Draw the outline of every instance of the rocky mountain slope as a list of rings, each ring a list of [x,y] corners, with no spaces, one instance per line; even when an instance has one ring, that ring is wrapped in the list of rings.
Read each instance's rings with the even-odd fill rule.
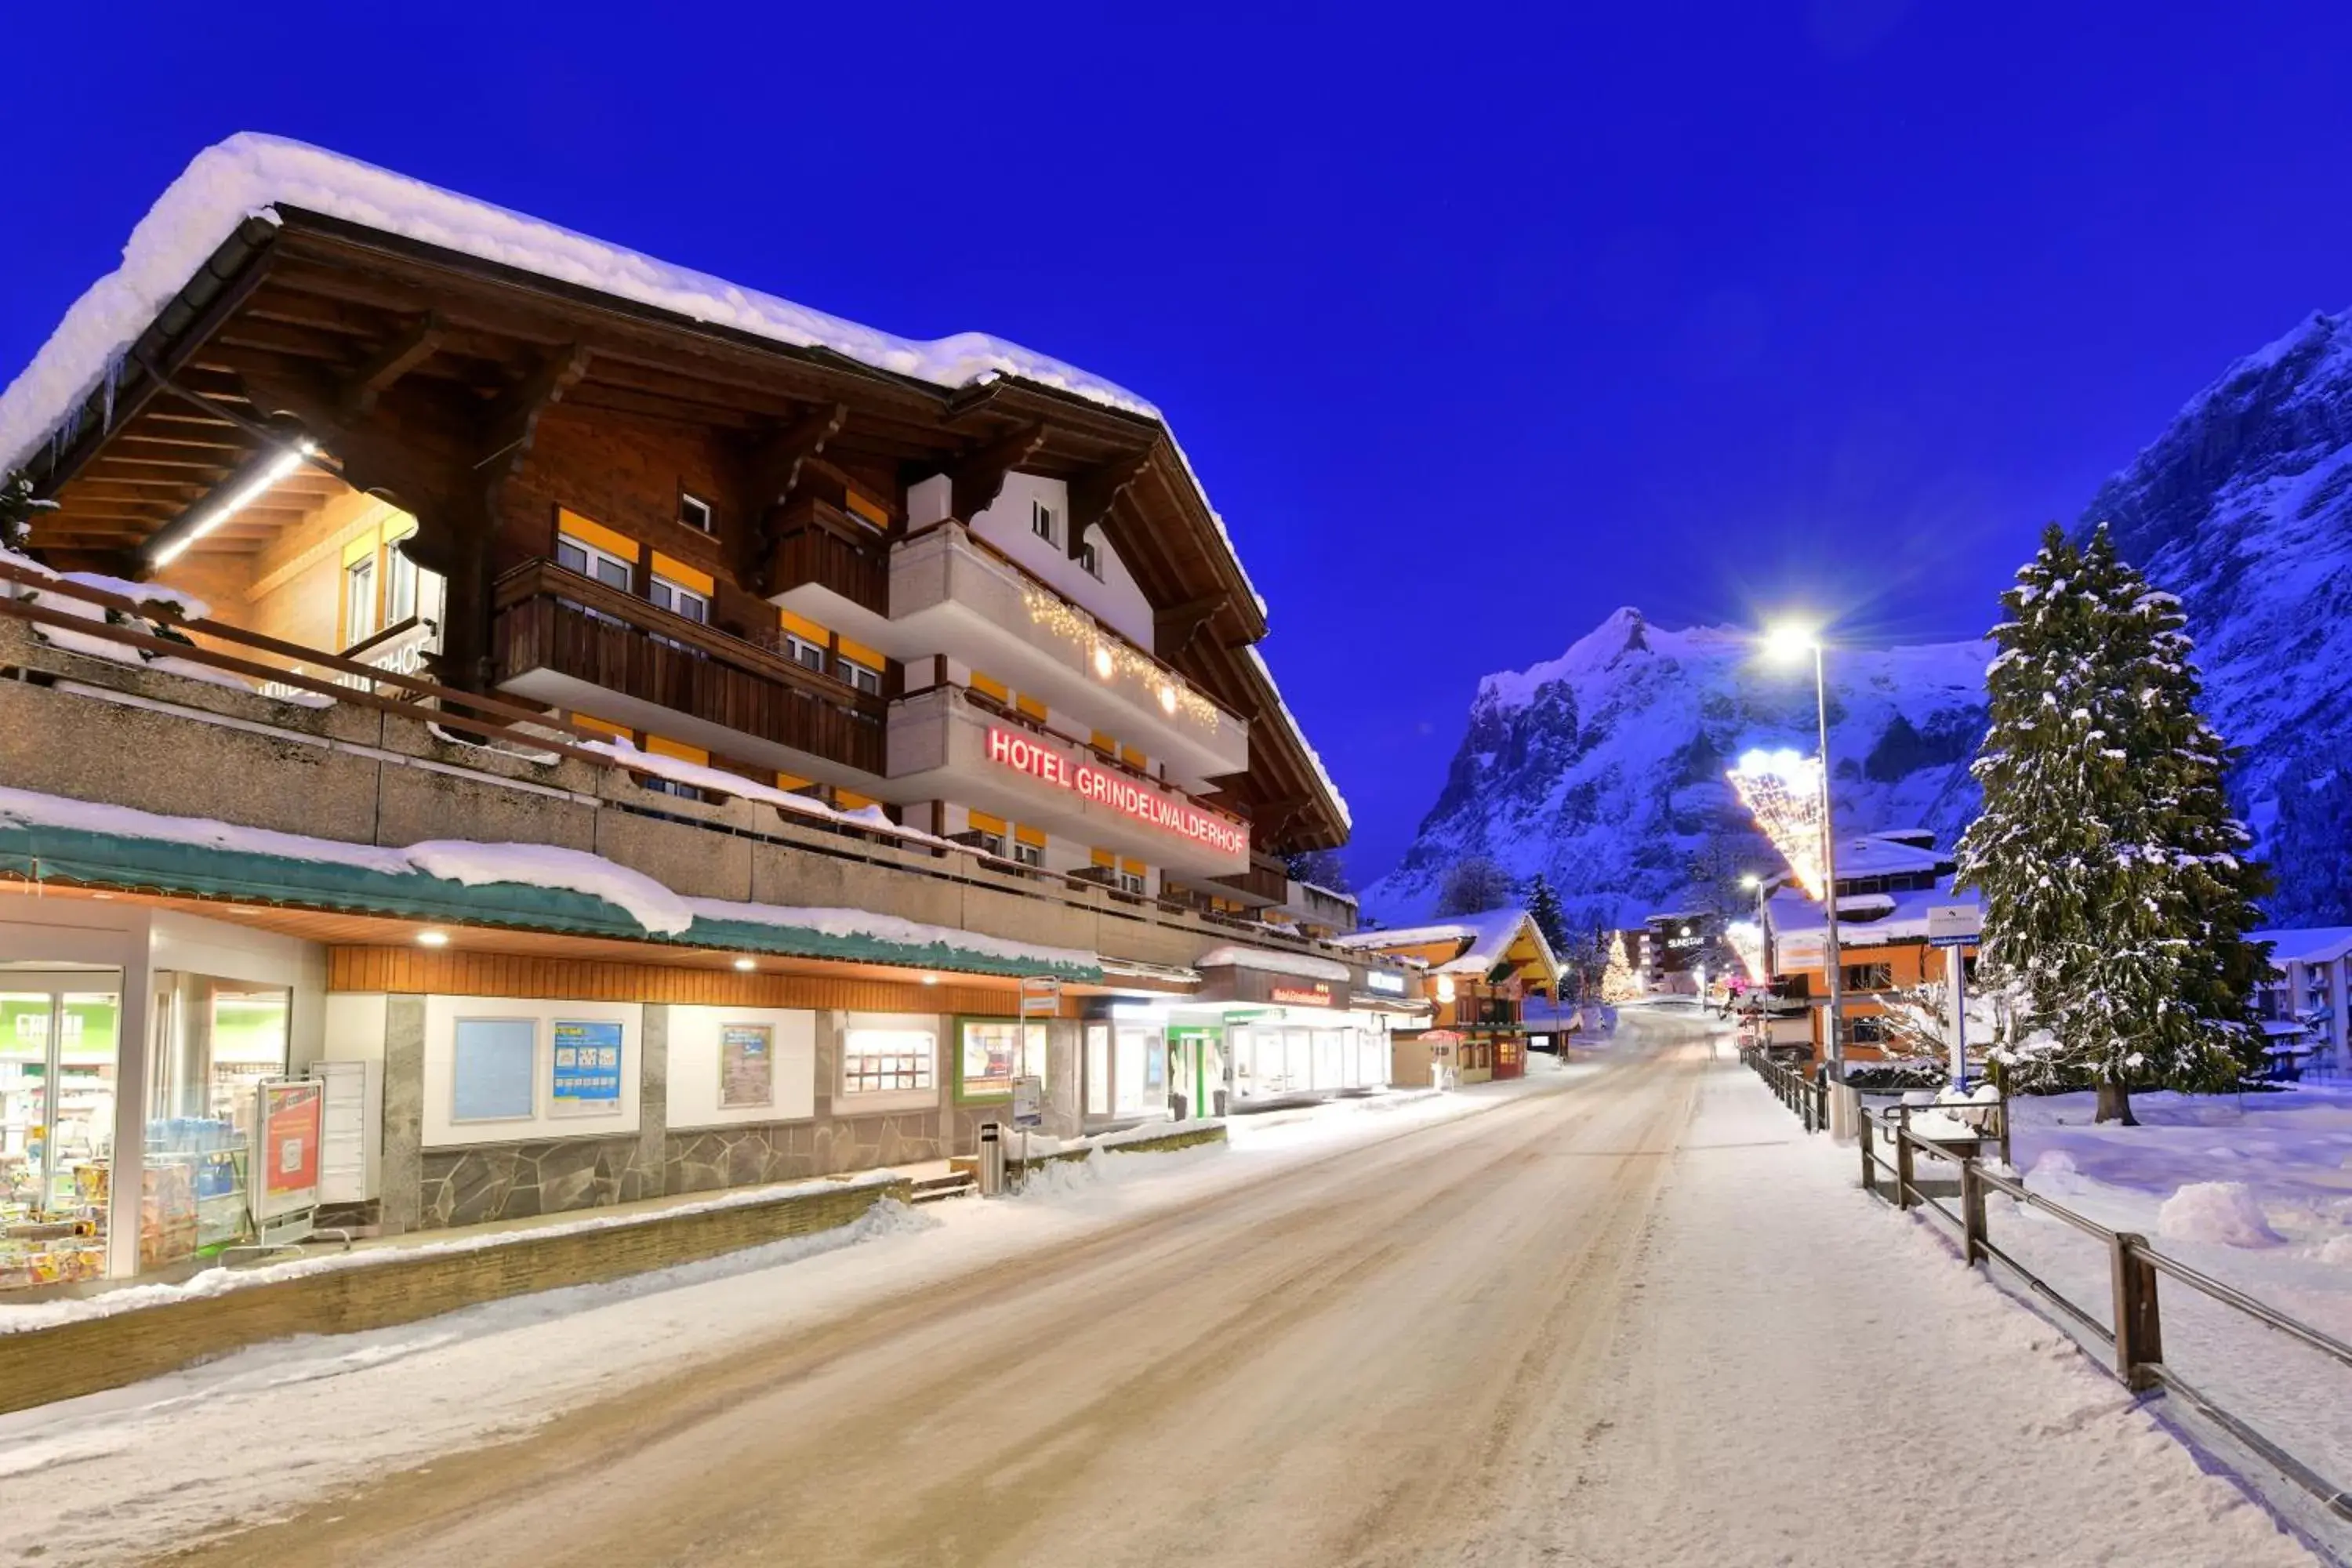
[[[2233,773],[2233,789],[2279,879],[2269,911],[2278,924],[2352,923],[2352,311],[2313,315],[2292,332],[2237,363],[2189,402],[2168,430],[2103,489],[2084,514],[2078,532],[2108,521],[2123,553],[2184,602],[2217,729],[2246,755]]]
[[[1772,668],[1759,658],[1752,638],[1723,629],[1660,629],[1629,607],[1616,612],[1558,659],[1483,680],[1445,785],[1401,866],[1365,890],[1365,909],[1391,925],[1428,914],[1446,868],[1467,855],[1489,855],[1523,879],[1543,871],[1579,923],[1634,924],[1649,913],[1698,901],[1739,908],[1738,874],[1781,866],[1723,776],[1740,752],[1752,747],[1816,749],[1811,671]],[[1976,805],[1966,765],[1984,728],[1982,671],[1990,653],[1985,644],[1969,642],[1833,655],[1830,665],[1835,799],[1842,826],[1927,826],[1950,834]]]
[[[2314,315],[2284,338],[2238,363],[2188,404],[2162,436],[2104,487],[2078,522],[2078,533],[2108,521],[2125,556],[2184,601],[2217,728],[2245,753],[2231,782],[2280,884],[2267,908],[2277,924],[2352,923],[2352,312]],[[1579,916],[1624,923],[1685,900],[1737,909],[1738,868],[1777,864],[1721,777],[1727,761],[1749,745],[1813,747],[1811,691],[1800,676],[1760,669],[1733,633],[1662,630],[1622,609],[1558,660],[1484,681],[1446,784],[1401,867],[1365,890],[1366,911],[1392,921],[1426,914],[1446,867],[1466,855],[1489,854],[1522,879],[1543,870]],[[1948,843],[1977,804],[1965,765],[1983,725],[1983,644],[1838,653],[1832,660],[1839,822],[1856,829],[1931,826]]]

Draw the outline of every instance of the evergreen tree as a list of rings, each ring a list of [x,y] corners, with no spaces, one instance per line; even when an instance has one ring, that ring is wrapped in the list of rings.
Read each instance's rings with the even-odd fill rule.
[[[54,509],[55,502],[38,500],[33,498],[31,481],[19,471],[0,476],[0,548],[23,551],[28,543],[31,519],[37,511]]]
[[[2268,890],[2267,871],[2244,858],[2252,836],[2230,813],[2221,781],[2231,754],[2197,710],[2201,689],[2179,605],[2116,556],[2104,526],[2079,550],[2053,525],[2002,600],[2008,617],[1992,634],[2000,651],[1988,672],[1990,726],[1974,766],[1985,808],[1959,843],[1960,880],[1985,892],[1984,955],[2022,987],[2042,1044],[2011,1064],[2023,1082],[2095,1084],[2100,1121],[2132,1121],[2128,1090],[2147,1085],[2201,1090],[2228,1087],[2260,1054],[2249,999],[2268,962],[2265,949],[2245,939],[2260,918],[2253,901]]]
[[[1510,875],[1497,861],[1484,856],[1470,856],[1455,863],[1445,872],[1435,905],[1435,913],[1441,918],[1481,912],[1508,905],[1515,891]]]
[[[1312,884],[1336,893],[1349,894],[1354,891],[1343,859],[1339,852],[1328,848],[1293,852],[1285,857],[1286,871],[1291,879]]]
[[[1565,956],[1570,946],[1570,935],[1566,914],[1555,891],[1543,873],[1538,871],[1533,879],[1528,895],[1528,912],[1557,958]]]

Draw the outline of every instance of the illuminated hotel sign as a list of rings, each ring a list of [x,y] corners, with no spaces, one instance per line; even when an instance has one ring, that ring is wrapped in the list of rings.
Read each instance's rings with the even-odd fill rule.
[[[1086,762],[1075,762],[1057,750],[1021,733],[991,727],[985,741],[990,760],[1107,806],[1146,824],[1208,846],[1231,856],[1247,856],[1249,845],[1247,829],[1165,794]]]
[[[1329,985],[1322,981],[1306,984],[1274,984],[1269,990],[1269,999],[1276,1004],[1331,1006],[1333,999]]]
[[[1369,969],[1365,974],[1365,988],[1370,992],[1395,996],[1402,996],[1406,989],[1405,978],[1402,973]]]

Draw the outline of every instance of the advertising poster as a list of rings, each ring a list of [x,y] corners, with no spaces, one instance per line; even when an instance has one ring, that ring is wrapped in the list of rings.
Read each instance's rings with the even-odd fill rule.
[[[552,1079],[553,1108],[560,1114],[617,1114],[621,1108],[623,1026],[619,1021],[558,1021],[553,1024]]]
[[[314,1201],[319,1179],[323,1100],[321,1086],[316,1082],[286,1080],[262,1083],[258,1089],[261,1140],[257,1152],[253,1195],[256,1216],[263,1219],[307,1206]]]
[[[719,1106],[728,1109],[772,1106],[774,1097],[774,1068],[773,1030],[764,1024],[721,1024]]]

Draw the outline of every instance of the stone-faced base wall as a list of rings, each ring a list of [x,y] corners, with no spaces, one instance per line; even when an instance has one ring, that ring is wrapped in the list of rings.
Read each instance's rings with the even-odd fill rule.
[[[664,1154],[664,1192],[674,1194],[802,1179],[946,1158],[950,1150],[941,1134],[940,1112],[917,1111],[833,1120],[670,1131],[667,1135]]]
[[[422,1193],[417,1224],[421,1229],[462,1226],[602,1206],[664,1194],[661,1172],[642,1163],[637,1133],[607,1138],[537,1142],[464,1149],[429,1150],[421,1154]]]
[[[411,1322],[504,1297],[627,1277],[852,1223],[886,1197],[908,1202],[912,1191],[906,1183],[873,1181],[686,1214],[647,1214],[584,1231],[518,1232],[487,1246],[391,1250],[368,1261],[161,1305],[0,1335],[0,1414],[121,1386],[261,1342],[299,1333],[345,1333]]]

